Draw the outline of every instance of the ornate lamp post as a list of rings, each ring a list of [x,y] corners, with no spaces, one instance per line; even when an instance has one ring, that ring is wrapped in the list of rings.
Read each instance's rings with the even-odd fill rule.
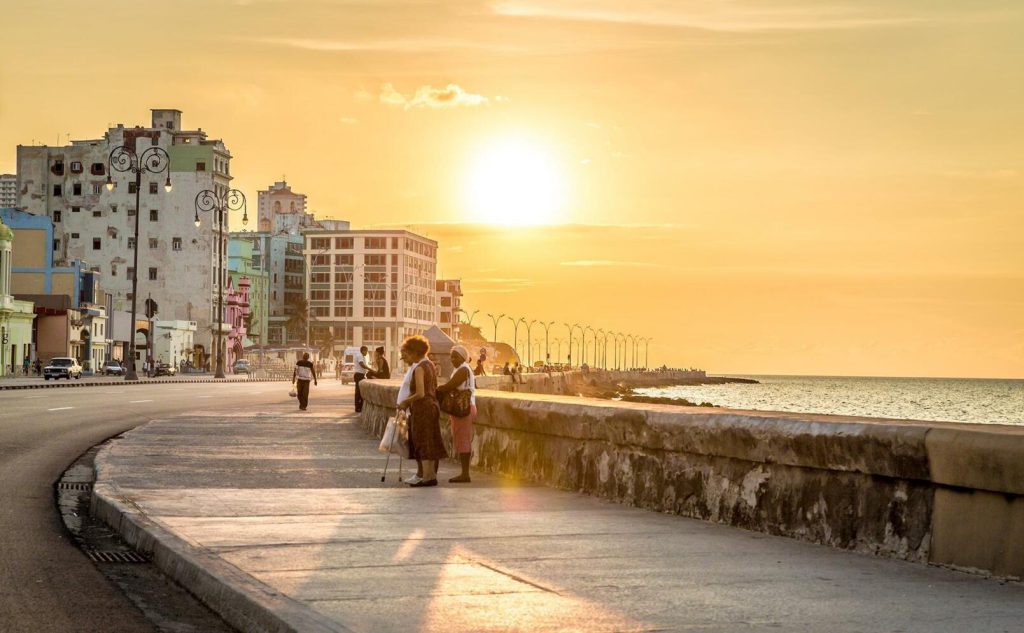
[[[169,170],[170,160],[168,153],[160,147],[150,147],[138,155],[134,149],[124,146],[117,146],[111,152],[108,160],[109,166],[106,187],[108,191],[113,191],[115,185],[110,171],[131,172],[134,176],[136,198],[134,231],[133,256],[131,327],[131,336],[129,344],[129,354],[130,364],[125,375],[125,380],[138,380],[135,364],[135,350],[138,285],[138,253],[140,218],[140,198],[143,171],[153,174],[167,172],[164,188],[167,193],[172,189]],[[153,341],[152,332],[149,332],[148,340]]]
[[[545,333],[545,365],[550,364],[549,339],[549,331],[551,326],[555,324],[555,322],[541,322],[540,324],[544,327]],[[559,350],[559,356],[560,354],[560,348]]]
[[[218,232],[218,270],[217,274],[218,284],[218,301],[217,360],[215,378],[225,378],[223,335],[223,321],[224,251],[226,247],[224,240],[224,228],[227,222],[227,216],[229,211],[243,210],[242,224],[248,223],[245,195],[240,191],[235,189],[226,190],[221,197],[213,190],[200,190],[195,199],[195,215],[194,222],[197,229],[201,223],[198,211],[211,212],[216,212],[215,218]]]

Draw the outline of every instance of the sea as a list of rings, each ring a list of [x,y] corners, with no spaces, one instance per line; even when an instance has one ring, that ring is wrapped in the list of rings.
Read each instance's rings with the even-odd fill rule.
[[[676,386],[661,388],[635,388],[635,394],[688,400],[696,404],[709,403],[726,408],[737,409],[814,413],[932,421],[945,421],[984,424],[1024,425],[1024,380],[994,379],[849,377],[743,375],[738,377],[756,379],[758,384],[731,383],[718,385]]]

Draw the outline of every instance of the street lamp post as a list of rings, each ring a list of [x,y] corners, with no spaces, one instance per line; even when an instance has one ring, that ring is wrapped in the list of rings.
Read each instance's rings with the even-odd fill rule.
[[[479,312],[479,309],[475,310],[471,313],[459,307],[458,311],[468,316],[468,320],[467,322],[471,327],[474,316]]]
[[[224,255],[224,228],[227,222],[227,216],[230,211],[243,210],[242,224],[248,223],[245,195],[240,191],[236,189],[225,190],[222,196],[213,190],[205,189],[198,192],[195,201],[195,215],[194,222],[197,229],[201,223],[198,211],[209,212],[213,216],[216,211],[216,216],[218,235],[218,269],[217,273],[218,285],[218,304],[217,361],[215,378],[225,378],[223,327],[223,317]]]
[[[549,331],[551,326],[555,324],[555,322],[541,322],[541,324],[544,328],[545,332],[545,364],[548,365],[550,364],[549,339]],[[560,355],[560,349],[559,351],[559,357]]]
[[[556,358],[561,358],[561,345],[562,339],[558,337],[554,337],[554,341],[556,342],[557,346]]]
[[[528,356],[528,363],[531,368],[533,364],[532,359],[532,354],[533,348],[530,342],[532,334],[532,326],[538,322],[535,320],[531,320],[527,322],[523,319],[527,330]]]
[[[138,155],[134,149],[122,145],[114,148],[110,153],[108,161],[109,167],[106,187],[109,192],[116,186],[109,171],[128,172],[134,173],[136,199],[135,212],[133,255],[131,330],[129,346],[129,358],[131,363],[125,375],[125,380],[138,380],[135,364],[135,350],[138,285],[138,253],[140,218],[140,197],[143,171],[153,174],[167,172],[164,188],[167,193],[172,189],[169,170],[170,158],[167,152],[159,147],[150,147]],[[148,340],[154,340],[150,330]]]
[[[624,338],[624,344],[628,341],[632,341],[635,348],[635,338],[632,334],[627,334]],[[627,371],[631,368],[630,365],[635,363],[635,353],[630,363],[627,363],[626,369]],[[626,358],[626,352],[628,348],[624,347],[623,354],[623,360],[627,359]]]
[[[510,316],[509,319],[512,320],[514,329],[513,344],[513,350],[515,354],[517,361],[521,363],[521,357],[519,356],[518,345],[518,328],[520,323],[526,323],[525,318],[521,317],[517,319]]]
[[[587,330],[591,331],[594,335],[594,340],[595,356],[596,354],[596,344],[597,346],[596,331],[591,326],[587,325],[583,331],[583,353],[581,359],[582,362],[586,362],[586,355],[585,336]]]
[[[597,342],[601,340],[598,335],[604,334],[603,328],[599,329],[595,332],[595,339],[594,362],[595,366],[600,366],[599,361],[598,363],[600,348]]]
[[[493,341],[496,345],[497,341],[497,326],[501,319],[505,317],[504,313],[495,316],[487,312],[487,316],[492,319],[493,326],[494,330]]]
[[[620,342],[624,342],[623,333],[613,333],[614,337],[615,349],[615,366],[616,370],[621,370],[622,368],[624,358],[624,351],[620,356],[619,346]]]

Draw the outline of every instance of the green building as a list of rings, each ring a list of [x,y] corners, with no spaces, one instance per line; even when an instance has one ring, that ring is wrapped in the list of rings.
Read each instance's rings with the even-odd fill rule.
[[[0,220],[0,376],[9,376],[23,373],[25,358],[32,360],[32,327],[34,316],[34,303],[27,301],[15,300],[11,293],[11,276],[14,232]]]
[[[247,328],[249,341],[245,345],[267,345],[269,309],[269,273],[253,267],[253,241],[245,237],[243,233],[232,233],[228,243],[228,272],[233,287],[237,288],[239,280],[243,277],[248,278],[250,283],[250,321]]]

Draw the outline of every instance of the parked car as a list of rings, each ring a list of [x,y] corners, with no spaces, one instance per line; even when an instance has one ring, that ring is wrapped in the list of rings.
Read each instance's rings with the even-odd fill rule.
[[[173,376],[177,374],[177,368],[173,365],[166,363],[160,362],[155,365],[154,377],[165,376]]]
[[[341,380],[342,384],[348,384],[354,381],[355,367],[353,363],[343,363],[341,373]]]
[[[50,362],[43,370],[44,380],[64,378],[70,380],[73,376],[76,380],[81,378],[83,369],[76,359],[69,357],[54,357]]]
[[[102,373],[105,375],[124,375],[127,369],[115,360],[110,360],[105,362],[102,369]]]
[[[232,369],[233,373],[238,374],[251,374],[251,369],[248,360],[242,359],[237,359],[233,364]]]

